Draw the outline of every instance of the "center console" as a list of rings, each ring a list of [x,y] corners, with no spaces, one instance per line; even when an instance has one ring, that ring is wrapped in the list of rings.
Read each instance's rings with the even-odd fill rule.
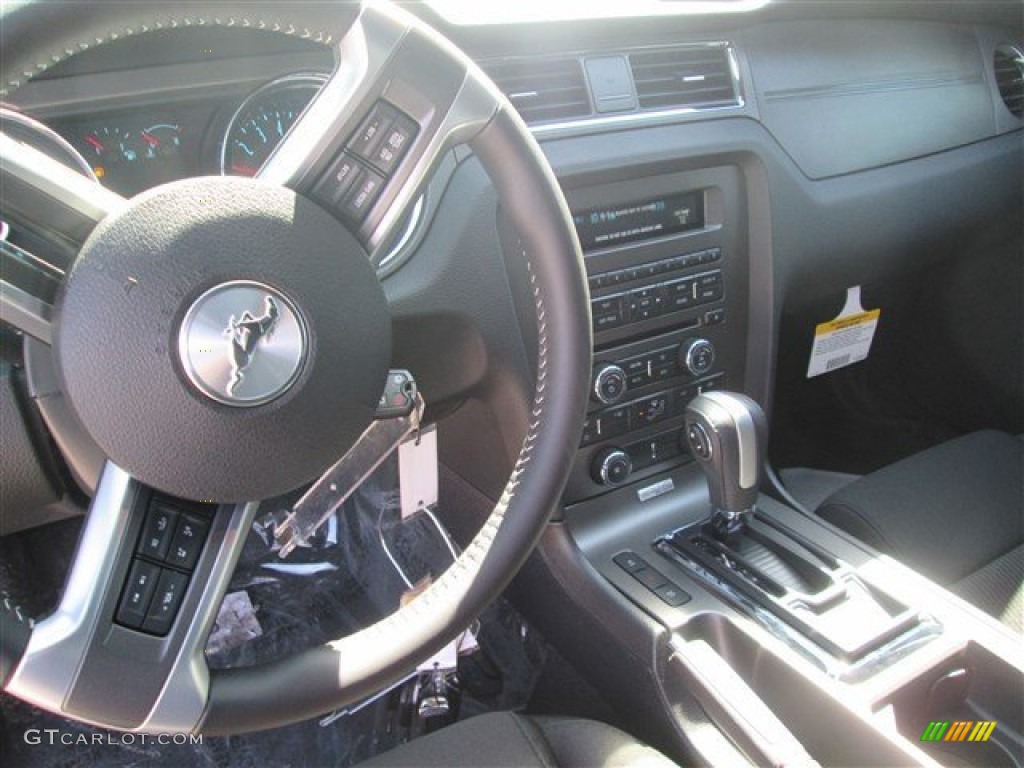
[[[764,192],[757,170],[736,157],[736,164],[639,173],[633,179],[575,176],[563,183],[585,255],[592,300],[594,362],[585,423],[561,509],[517,581],[520,603],[616,708],[616,716],[635,734],[690,763],[717,765],[935,765],[1024,766],[1023,657],[1019,637],[929,580],[827,523],[762,492],[763,430],[752,402],[729,392],[748,392],[767,400],[772,331],[771,250],[765,243]],[[700,410],[717,399],[726,416]]]
[[[696,759],[712,764],[803,765],[935,765],[1022,766],[1024,717],[1019,704],[1024,685],[1024,658],[1018,637],[900,563],[878,555],[828,524],[759,494],[765,421],[758,405],[745,396],[718,390],[697,396],[684,408],[682,434],[692,461],[669,472],[566,508],[564,528],[583,559],[627,601],[616,610],[651,617],[656,640],[650,664],[660,705]],[[667,481],[673,490],[650,495],[647,488]]]

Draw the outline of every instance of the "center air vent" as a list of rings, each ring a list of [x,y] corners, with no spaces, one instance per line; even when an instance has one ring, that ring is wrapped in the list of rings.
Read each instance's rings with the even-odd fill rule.
[[[659,49],[630,53],[629,58],[640,109],[705,108],[739,105],[739,99],[728,48],[723,45]]]
[[[485,62],[481,66],[509,99],[524,120],[530,124],[585,116],[591,113],[590,101],[579,59],[510,59]]]
[[[993,63],[996,82],[1000,94],[1006,106],[1012,114],[1019,118],[1024,117],[1024,56],[1019,49],[1010,45],[999,45],[995,51]]]

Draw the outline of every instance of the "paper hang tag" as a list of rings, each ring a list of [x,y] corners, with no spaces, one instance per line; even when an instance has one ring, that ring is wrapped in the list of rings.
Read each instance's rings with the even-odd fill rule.
[[[862,361],[868,357],[881,312],[880,308],[865,312],[861,303],[861,286],[855,286],[848,289],[846,303],[838,317],[828,322],[817,325],[806,378],[812,378]]]
[[[404,519],[422,509],[436,505],[438,498],[437,432],[435,426],[430,426],[401,444],[398,449],[401,512]]]

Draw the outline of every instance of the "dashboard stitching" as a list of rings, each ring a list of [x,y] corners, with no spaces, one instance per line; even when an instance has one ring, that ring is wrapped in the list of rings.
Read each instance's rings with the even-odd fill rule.
[[[81,41],[77,45],[56,50],[43,60],[36,63],[34,71],[23,71],[20,78],[9,80],[0,86],[0,96],[6,96],[29,80],[77,53],[130,36],[155,30],[197,26],[234,27],[274,32],[304,39],[326,46],[333,42],[333,35],[327,31],[296,27],[293,23],[246,17],[226,17],[183,16],[178,18],[155,19],[152,24],[110,30],[104,35]]]

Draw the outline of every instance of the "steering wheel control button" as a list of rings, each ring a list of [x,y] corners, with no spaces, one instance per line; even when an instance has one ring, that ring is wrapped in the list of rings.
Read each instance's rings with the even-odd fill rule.
[[[352,187],[364,172],[362,168],[354,158],[346,153],[342,153],[325,174],[313,191],[314,196],[329,208],[334,209],[340,204],[345,195]]]
[[[188,584],[188,575],[174,570],[161,568],[159,580],[148,611],[141,627],[144,631],[162,636],[167,634],[171,627],[179,609]]]
[[[615,486],[620,485],[628,479],[632,471],[632,463],[628,454],[620,448],[609,448],[599,452],[592,465],[592,476],[596,483],[606,486]]]
[[[687,438],[691,452],[694,456],[703,461],[709,461],[712,457],[713,450],[711,440],[703,425],[695,423],[689,426],[687,432]]]
[[[623,368],[615,364],[606,363],[598,366],[594,371],[592,390],[592,398],[599,403],[610,405],[617,403],[625,394],[627,387],[627,376]]]
[[[398,114],[397,110],[385,102],[381,101],[374,105],[369,114],[351,140],[348,146],[349,150],[366,161],[372,161]]]
[[[382,176],[369,170],[363,172],[345,196],[341,209],[342,214],[348,218],[358,223],[363,221],[384,188],[385,180]]]
[[[156,500],[152,500],[146,517],[136,551],[140,555],[147,556],[156,560],[162,560],[166,557],[171,545],[178,517],[178,511]]]
[[[715,349],[712,343],[706,339],[692,339],[685,342],[680,349],[680,362],[688,373],[693,376],[702,376],[711,371],[715,361]]]
[[[206,396],[222,404],[238,407],[254,407],[271,401],[285,393],[300,375],[306,359],[308,346],[306,326],[297,308],[281,293],[269,285],[250,281],[234,281],[220,284],[202,294],[188,310],[179,330],[178,349],[181,365],[190,382]]]
[[[118,623],[136,629],[141,628],[145,620],[153,596],[156,589],[161,570],[157,565],[136,558],[132,563],[129,575],[117,610],[116,619]]]
[[[386,175],[390,175],[404,156],[419,130],[418,124],[403,113],[399,112],[386,134],[384,140],[369,161]]]
[[[166,564],[190,571],[195,567],[209,528],[209,522],[204,518],[190,514],[183,514],[178,521],[166,558]]]

